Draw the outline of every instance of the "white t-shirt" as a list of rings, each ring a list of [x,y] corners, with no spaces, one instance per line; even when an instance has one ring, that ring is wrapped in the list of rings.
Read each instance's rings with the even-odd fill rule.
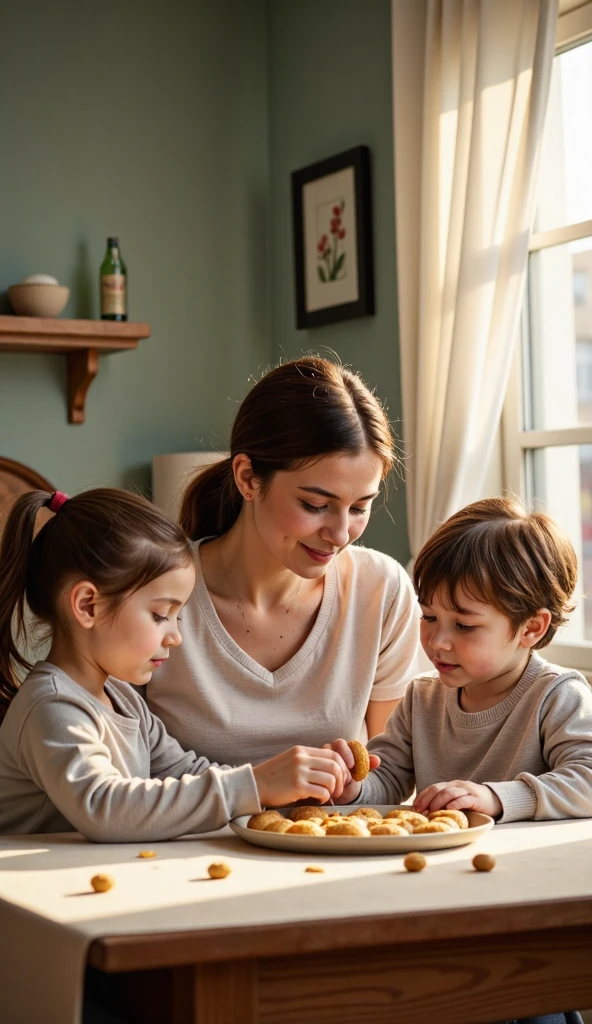
[[[355,546],[346,548],[328,567],[322,601],[315,623],[303,645],[288,662],[272,673],[241,649],[222,626],[204,582],[199,551],[201,541],[195,543],[196,585],[181,618],[182,645],[175,649],[147,687],[146,696],[151,709],[185,749],[197,749],[206,758],[230,765],[261,762],[297,744],[319,746],[337,737],[366,739],[365,718],[369,701],[388,701],[403,696],[409,682],[418,674],[419,609],[409,576],[395,560],[380,552]]]

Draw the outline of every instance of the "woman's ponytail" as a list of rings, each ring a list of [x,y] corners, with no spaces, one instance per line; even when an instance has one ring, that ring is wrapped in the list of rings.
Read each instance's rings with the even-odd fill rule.
[[[22,647],[27,647],[27,630],[25,618],[25,601],[27,580],[37,515],[41,508],[50,504],[51,494],[37,490],[22,494],[12,506],[5,523],[0,546],[0,722],[17,691],[21,674],[32,667],[17,646],[17,639]]]
[[[193,541],[207,536],[220,535],[228,531],[238,517],[242,506],[242,497],[235,483],[232,465],[232,459],[228,457],[204,469],[199,470],[184,492],[181,505],[179,521],[184,531]]]

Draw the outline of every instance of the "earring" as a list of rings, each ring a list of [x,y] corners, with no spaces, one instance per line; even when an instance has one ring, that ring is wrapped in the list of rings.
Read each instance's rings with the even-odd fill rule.
[[[250,492],[245,492],[244,496],[245,500],[246,500],[250,501],[252,496]]]

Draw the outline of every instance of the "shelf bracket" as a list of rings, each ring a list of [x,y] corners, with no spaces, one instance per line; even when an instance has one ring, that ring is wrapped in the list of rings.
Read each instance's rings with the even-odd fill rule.
[[[71,352],[67,354],[68,364],[68,423],[80,424],[85,422],[85,403],[88,390],[98,371],[98,354],[96,349],[90,348]]]

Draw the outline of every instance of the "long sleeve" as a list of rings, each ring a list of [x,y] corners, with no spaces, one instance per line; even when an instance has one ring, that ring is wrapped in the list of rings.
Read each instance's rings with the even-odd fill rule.
[[[519,773],[514,781],[485,783],[497,794],[503,806],[502,822],[530,819],[541,820],[586,817],[592,816],[592,691],[583,679],[571,678],[552,689],[543,702],[540,712],[540,735],[544,760],[549,766],[549,771],[539,775],[523,772]]]
[[[191,753],[184,754],[181,748],[163,732],[155,737],[155,764],[161,777],[166,766],[177,773],[177,777],[152,778],[129,776],[114,763],[117,759],[117,739],[107,735],[100,717],[76,703],[58,698],[41,700],[32,708],[23,724],[18,750],[19,768],[42,790],[71,825],[91,840],[100,842],[155,841],[220,828],[236,815],[257,812],[260,808],[254,776],[250,765],[224,770]],[[132,720],[121,733],[121,744],[131,750],[143,748],[139,723]],[[148,775],[150,753],[146,751]]]
[[[384,732],[373,738],[368,745],[368,751],[381,757],[381,765],[369,774],[363,782],[358,802],[369,803],[400,803],[409,797],[413,791],[415,782],[412,741],[412,715],[413,683],[387,721]]]
[[[210,768],[216,768],[222,771],[229,771],[233,766],[227,765],[219,765],[215,762],[211,762],[205,757],[196,755],[192,750],[184,750],[177,740],[168,734],[164,725],[160,719],[149,711],[148,707],[144,703],[143,712],[145,717],[150,749],[150,775],[155,778],[164,779],[171,777],[179,780],[184,775],[199,775]]]

